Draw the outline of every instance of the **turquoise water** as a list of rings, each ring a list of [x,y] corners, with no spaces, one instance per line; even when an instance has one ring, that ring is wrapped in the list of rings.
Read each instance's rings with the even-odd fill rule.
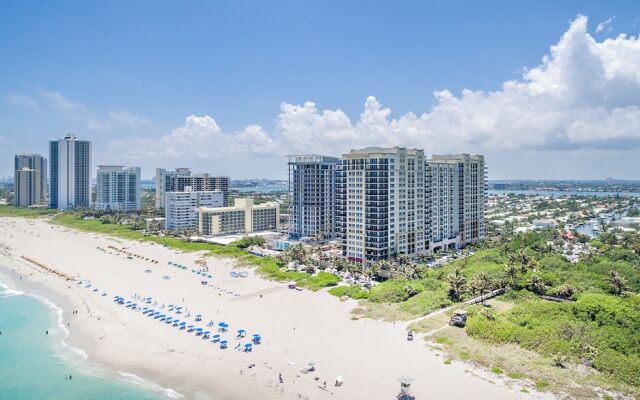
[[[52,309],[37,299],[8,290],[0,283],[0,400],[33,400],[37,399],[56,400],[159,400],[168,398],[154,391],[141,388],[137,385],[83,372],[92,368],[88,363],[61,345],[64,334]],[[73,379],[64,379],[71,374]]]
[[[600,192],[596,191],[552,191],[530,190],[488,190],[489,195],[490,194],[502,195],[511,193],[516,194],[533,195],[558,197],[567,196],[596,197],[613,197],[617,196],[622,197],[640,197],[640,192],[614,192],[604,191]]]

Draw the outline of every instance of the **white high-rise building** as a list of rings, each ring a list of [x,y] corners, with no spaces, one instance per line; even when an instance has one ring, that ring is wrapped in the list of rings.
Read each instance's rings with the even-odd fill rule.
[[[366,264],[402,254],[413,256],[424,252],[425,236],[425,162],[423,150],[417,149],[372,147],[353,151],[343,155],[342,163],[336,174],[336,208],[337,222],[336,229],[343,243],[343,254],[349,261]]]
[[[14,165],[14,205],[17,207],[28,207],[36,205],[47,205],[47,160],[40,155],[36,154],[21,154],[15,156]]]
[[[50,208],[63,209],[77,207],[91,207],[91,142],[78,140],[72,135],[68,135],[63,139],[50,141]]]
[[[99,166],[97,172],[96,190],[97,194],[95,206],[96,210],[109,210],[126,212],[137,211],[141,209],[140,185],[141,173],[139,167],[109,166]]]
[[[289,155],[289,236],[293,239],[299,239],[304,237],[332,239],[334,235],[335,189],[334,181],[336,168],[340,163],[340,158],[312,154],[310,155]]]
[[[157,168],[155,181],[156,189],[156,208],[160,209],[165,208],[165,193],[170,192],[184,192],[188,186],[192,191],[220,191],[223,193],[225,206],[227,202],[228,196],[230,179],[226,176],[214,176],[207,173],[196,173],[192,174],[189,168],[178,168],[172,171],[161,168]]]
[[[168,231],[197,231],[199,223],[199,207],[224,207],[224,194],[220,191],[192,191],[190,187],[186,187],[186,191],[174,192],[167,192],[165,195],[165,229]]]
[[[426,214],[429,229],[427,234],[428,250],[435,251],[450,248],[457,249],[483,240],[485,235],[484,216],[484,209],[486,198],[486,168],[483,155],[459,154],[457,155],[435,155],[426,163],[427,175],[427,205]]]

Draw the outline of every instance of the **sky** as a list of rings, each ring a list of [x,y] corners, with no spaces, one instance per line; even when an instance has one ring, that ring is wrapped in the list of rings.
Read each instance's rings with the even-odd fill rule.
[[[167,1],[46,1],[0,2],[0,176],[13,176],[13,154],[29,152],[48,155],[48,142],[70,133],[93,142],[93,164],[141,166],[143,178],[152,178],[155,168],[191,167],[194,171],[228,175],[232,178],[286,178],[286,155],[313,153],[337,155],[368,146],[420,147],[428,154],[475,153],[485,154],[490,179],[640,179],[640,1],[461,1],[457,2],[427,1]]]

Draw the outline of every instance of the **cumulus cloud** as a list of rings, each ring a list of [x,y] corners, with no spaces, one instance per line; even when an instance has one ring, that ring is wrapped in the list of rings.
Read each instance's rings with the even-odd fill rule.
[[[368,97],[357,120],[353,121],[341,110],[320,110],[315,103],[308,101],[301,105],[282,103],[273,131],[267,133],[260,126],[252,125],[238,132],[224,132],[210,116],[188,116],[185,124],[160,138],[142,138],[118,142],[119,146],[132,158],[171,157],[223,158],[233,154],[264,155],[279,156],[292,153],[316,153],[339,154],[355,147],[372,146],[418,146],[431,153],[468,151],[509,150],[557,151],[583,149],[620,151],[640,148],[640,42],[638,37],[621,35],[598,42],[587,31],[587,17],[579,15],[537,66],[525,69],[520,78],[504,82],[499,90],[492,91],[464,90],[458,95],[446,90],[435,91],[435,105],[421,114],[409,113],[396,117],[374,97]]]
[[[186,118],[184,124],[159,138],[138,138],[123,140],[117,140],[111,144],[117,152],[124,152],[126,158],[134,160],[142,160],[151,158],[170,159],[178,160],[187,158],[198,159],[226,158],[233,154],[271,154],[274,150],[274,140],[268,136],[260,126],[250,125],[237,132],[225,134],[212,117],[191,115]]]
[[[608,18],[608,19],[597,24],[596,29],[596,33],[601,33],[605,31],[606,30],[607,32],[611,32],[612,28],[611,26],[614,20],[615,20],[615,16],[613,16]]]
[[[148,124],[148,120],[126,111],[119,109],[114,109],[108,112],[104,116],[100,114],[81,103],[73,100],[56,91],[44,90],[38,90],[33,95],[14,93],[7,98],[8,102],[17,106],[25,107],[34,110],[45,111],[49,111],[64,117],[64,118],[82,123],[90,130],[95,131],[108,130],[116,126],[122,126],[137,127]]]

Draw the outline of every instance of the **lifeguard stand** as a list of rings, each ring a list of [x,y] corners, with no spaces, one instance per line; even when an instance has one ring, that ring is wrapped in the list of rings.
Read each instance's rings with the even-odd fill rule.
[[[396,397],[397,400],[415,400],[416,398],[411,393],[410,387],[412,382],[415,379],[405,376],[401,376],[403,377],[399,378],[400,384],[400,391]]]

